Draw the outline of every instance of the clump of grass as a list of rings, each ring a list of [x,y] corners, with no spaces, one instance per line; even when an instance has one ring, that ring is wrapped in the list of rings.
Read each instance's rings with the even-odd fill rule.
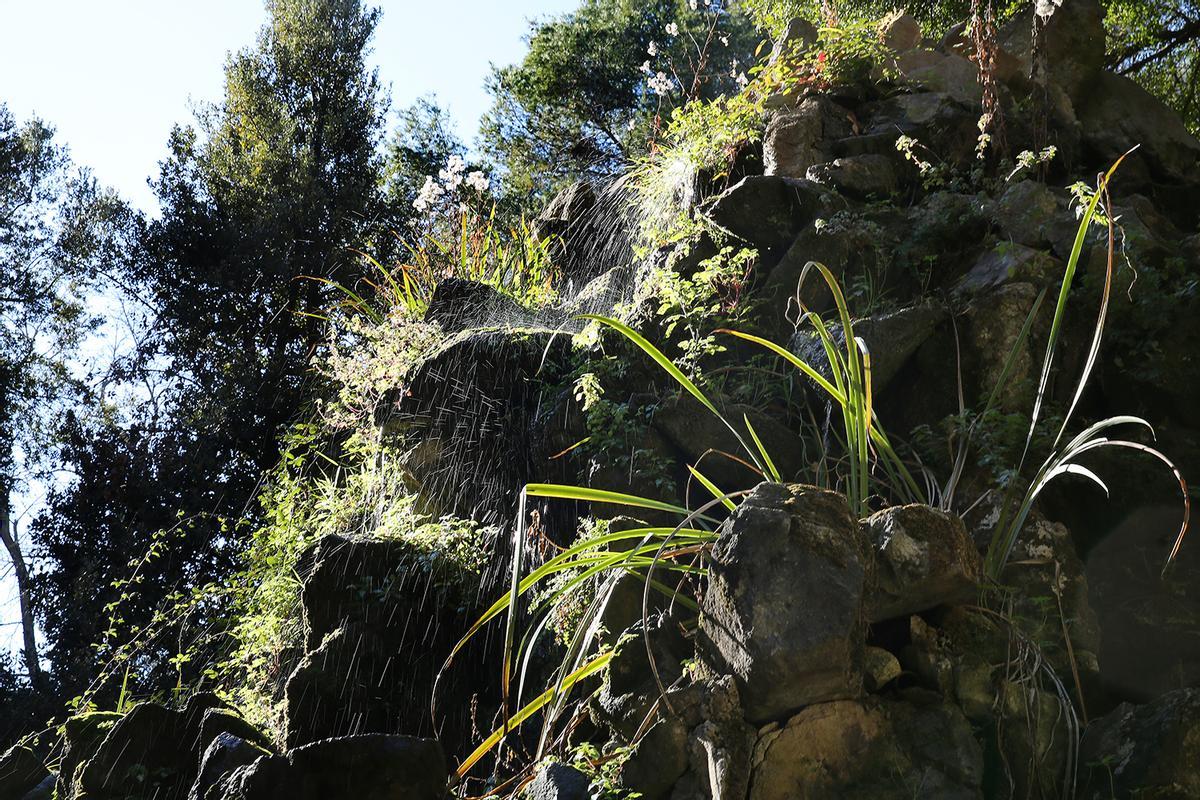
[[[406,258],[389,269],[366,252],[356,251],[372,270],[352,287],[321,277],[305,276],[331,287],[344,298],[341,306],[353,314],[363,315],[380,325],[390,309],[405,309],[412,318],[423,317],[438,282],[448,278],[460,278],[488,285],[525,307],[538,308],[549,305],[557,299],[558,270],[553,261],[554,237],[537,236],[524,217],[508,228],[503,227],[494,206],[486,217],[465,209],[460,213],[457,227],[441,235],[433,230],[422,233],[416,242],[403,242]]]

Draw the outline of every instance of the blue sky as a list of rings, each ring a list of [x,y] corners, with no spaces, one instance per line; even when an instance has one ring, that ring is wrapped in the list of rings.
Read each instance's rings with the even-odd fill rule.
[[[194,103],[220,100],[226,54],[251,44],[266,15],[262,0],[0,0],[0,98],[21,121],[35,114],[54,127],[78,164],[92,169],[97,178],[146,211],[156,213],[158,207],[146,183],[166,153],[167,134],[174,123],[192,122]],[[491,64],[512,64],[524,54],[528,20],[574,9],[581,0],[378,0],[383,14],[373,45],[372,62],[391,92],[393,108],[406,106],[422,94],[434,93],[452,113],[464,141],[470,142],[489,103],[482,84]],[[20,644],[14,589],[7,558],[0,558],[0,652]]]
[[[250,44],[266,16],[262,0],[0,0],[0,97],[20,120],[35,114],[57,129],[60,140],[70,146],[73,158],[146,211],[157,207],[145,182],[165,154],[166,137],[173,123],[191,121],[193,103],[220,100],[225,54]],[[390,84],[394,108],[432,91],[450,110],[464,139],[469,143],[489,102],[482,85],[490,64],[511,64],[522,57],[528,20],[573,9],[580,0],[378,0],[384,15],[375,36],[373,60],[385,85]]]

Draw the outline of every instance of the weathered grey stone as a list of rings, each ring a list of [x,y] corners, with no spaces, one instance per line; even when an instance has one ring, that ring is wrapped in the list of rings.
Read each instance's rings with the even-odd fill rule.
[[[206,711],[223,705],[215,696],[201,693],[193,696],[183,709],[173,709],[154,703],[143,703],[136,706],[113,725],[90,759],[79,770],[76,792],[97,798],[153,798],[157,800],[183,800],[194,783],[199,765],[201,725]]]
[[[769,64],[774,64],[785,55],[794,55],[802,52],[816,43],[818,38],[818,31],[812,23],[802,18],[794,18],[789,23],[787,28],[781,37],[774,42]]]
[[[805,177],[810,166],[830,160],[834,141],[850,136],[849,112],[822,95],[803,98],[793,111],[776,115],[767,126],[763,142],[764,174],[800,179]]]
[[[871,692],[877,692],[893,680],[901,675],[902,671],[899,661],[894,654],[883,648],[872,646],[867,646],[864,651],[863,667],[864,673],[864,687]]]
[[[869,567],[866,543],[857,521],[850,514],[844,495],[812,487],[763,483],[747,496],[724,526],[711,558],[709,587],[703,599],[697,651],[716,673],[735,676],[747,721],[757,724],[781,718],[805,705],[827,699],[856,696],[861,690],[861,659],[863,643],[863,593]]]
[[[1102,73],[1105,54],[1104,10],[1098,0],[1042,0],[1017,15],[1000,30],[998,39],[1001,48],[1021,62],[1023,74],[1029,74],[1033,50],[1033,14],[1044,18],[1038,45],[1042,56],[1042,66],[1051,81],[1061,86],[1075,103],[1091,91],[1094,80]]]
[[[622,764],[618,772],[618,781],[623,788],[638,793],[646,800],[661,800],[669,796],[672,788],[688,768],[688,729],[678,717],[668,716],[655,722],[637,743]]]
[[[536,218],[533,226],[535,235],[561,235],[565,229],[588,213],[596,204],[596,195],[590,183],[586,181],[577,181],[559,192]]]
[[[1033,247],[1046,246],[1054,241],[1055,232],[1052,226],[1057,215],[1066,209],[1066,203],[1043,183],[1027,179],[1011,183],[988,209],[1005,237],[1015,243]]]
[[[1106,716],[1091,723],[1084,733],[1080,748],[1081,790],[1077,795],[1082,800],[1108,800],[1113,797],[1141,797],[1171,800],[1200,797],[1200,688],[1174,690],[1143,706],[1123,704]]]
[[[430,299],[425,315],[425,321],[438,323],[446,332],[455,333],[471,328],[488,328],[503,325],[533,325],[537,322],[532,314],[524,309],[510,297],[485,284],[474,281],[456,278],[448,278],[438,282]]]
[[[284,692],[287,704],[287,744],[293,747],[332,737],[403,730],[420,736],[433,732],[428,699],[435,676],[453,645],[474,616],[480,582],[477,573],[451,556],[420,547],[400,537],[369,539],[330,535],[320,540],[301,555],[299,571],[304,578],[302,605],[306,631],[305,652],[288,679]],[[468,705],[473,694],[488,703],[487,683],[452,670],[441,687],[448,714],[441,720],[445,734],[455,738],[470,730]],[[482,649],[472,649],[465,658],[481,658]]]
[[[978,69],[972,62],[955,53],[941,53],[931,50],[915,49],[901,54],[897,59],[897,69],[902,77],[930,92],[941,93],[959,103],[966,105],[979,103],[982,97],[982,89],[978,81]]]
[[[221,734],[230,734],[260,747],[269,749],[270,743],[268,738],[236,712],[227,708],[217,707],[208,709],[204,712],[200,728],[199,742],[202,750]]]
[[[909,644],[902,648],[899,659],[907,674],[920,683],[916,690],[955,704],[978,730],[998,731],[998,736],[979,739],[990,763],[1003,763],[1006,780],[1011,779],[1015,796],[1055,796],[1068,766],[1071,710],[1057,694],[1042,687],[1044,666],[1034,666],[1034,674],[1029,674],[1030,662],[1015,655],[1035,640],[1025,637],[1017,647],[1018,634],[999,616],[961,606],[952,606],[936,614],[936,627],[915,614],[909,620]]]
[[[947,315],[945,308],[935,303],[927,302],[914,306],[853,321],[854,336],[863,340],[872,359],[872,383],[875,391],[884,391],[908,360],[931,335]],[[818,335],[811,330],[803,329],[795,333],[789,344],[790,349],[812,366],[828,377],[828,357]],[[827,328],[836,341],[844,345],[844,338],[840,324],[828,324]]]
[[[50,774],[43,761],[29,748],[19,744],[11,747],[0,758],[0,798],[21,798],[44,781]]]
[[[720,486],[742,487],[754,478],[754,473],[743,465],[728,459],[712,457],[712,449],[732,453],[740,450],[739,442],[719,418],[707,411],[690,395],[681,394],[665,399],[656,410],[651,423],[688,463],[695,464],[704,459],[699,469]],[[807,466],[803,462],[803,443],[793,430],[775,418],[765,414],[751,406],[728,402],[717,393],[711,393],[710,398],[727,419],[740,420],[747,416],[768,449],[785,479],[799,474]]]
[[[535,778],[525,789],[522,794],[522,800],[590,800],[588,777],[572,766],[558,762],[551,762],[540,767]]]
[[[367,734],[324,740],[305,745],[282,756],[262,756],[248,767],[240,768],[223,784],[226,792],[220,800],[443,800],[447,791],[448,774],[442,749],[435,740],[388,734]]]
[[[866,154],[836,159],[831,162],[813,165],[807,169],[806,178],[816,183],[828,186],[850,196],[860,198],[886,198],[896,193],[900,185],[894,158],[876,154]]]
[[[983,253],[970,270],[958,283],[955,288],[956,294],[975,295],[989,291],[1012,281],[1030,282],[1044,284],[1055,275],[1060,263],[1044,251],[1011,242],[1002,242]]]
[[[1193,183],[1200,181],[1200,142],[1189,132],[1179,116],[1162,102],[1128,77],[1103,72],[1086,99],[1077,103],[1085,153],[1105,165],[1110,164],[1135,145],[1141,146],[1128,160],[1121,173],[1127,175],[1143,163],[1153,178],[1166,184]]]
[[[883,43],[895,52],[901,52],[909,50],[919,45],[922,37],[922,33],[920,25],[912,15],[905,12],[897,11],[882,20],[880,33]]]
[[[827,189],[808,181],[767,175],[759,176],[748,176],[719,196],[708,211],[708,216],[715,224],[736,236],[758,247],[761,260],[773,264],[792,243],[798,234],[816,218],[827,213],[839,203]]]
[[[1036,332],[1017,347],[1021,330],[1036,301],[1038,290],[1032,284],[1020,282],[1006,284],[979,297],[966,316],[966,324],[962,329],[966,358],[971,366],[968,380],[974,384],[971,388],[976,397],[988,397],[995,387],[999,386],[998,406],[1006,412],[1026,412],[1031,406],[1037,372],[1035,349]],[[1004,385],[999,385],[1008,357],[1015,350],[1015,357]]]
[[[859,112],[859,118],[865,120],[862,133],[868,137],[878,136],[889,143],[893,153],[896,140],[902,134],[916,138],[927,146],[934,145],[938,160],[954,168],[965,168],[974,162],[978,136],[978,101],[963,102],[961,91],[956,95],[944,90],[931,90],[900,94],[865,105]],[[943,69],[950,75],[962,67],[957,61],[945,67],[927,67],[922,75],[933,76]],[[965,73],[958,75],[965,84]]]
[[[225,777],[239,768],[251,765],[260,757],[271,755],[266,750],[231,733],[221,732],[212,739],[201,755],[199,772],[188,794],[188,800],[220,800],[224,792],[222,784]]]
[[[661,698],[646,649],[642,625],[640,621],[621,635],[617,642],[600,690],[590,708],[593,720],[610,728],[619,739],[630,742],[639,730],[643,729],[648,717]],[[690,655],[690,644],[682,635],[678,621],[673,617],[660,613],[651,617],[649,636],[660,678],[664,685],[670,685],[682,675],[681,661]]]
[[[731,676],[726,675],[708,682],[701,706],[701,711],[704,721],[693,729],[689,741],[691,773],[676,784],[673,800],[700,798],[704,800],[740,800],[746,796],[749,780],[753,747],[757,736],[755,729],[745,722],[736,683]]]
[[[876,550],[876,581],[868,603],[871,621],[887,619],[971,599],[983,572],[980,557],[962,522],[958,517],[924,505],[915,504],[888,508],[875,513],[866,522],[867,533]]]
[[[1017,599],[1015,614],[1023,620],[1028,635],[1041,644],[1044,654],[1063,676],[1077,670],[1086,678],[1099,672],[1098,654],[1101,646],[1101,630],[1095,613],[1090,604],[1088,581],[1070,532],[1064,525],[1047,519],[1039,513],[1033,513],[1017,539],[1009,564],[1002,574],[1003,583],[1014,588]],[[1062,638],[1064,627],[1070,638],[1070,649]],[[1054,608],[1054,613],[1046,613],[1047,608]]]
[[[808,707],[790,719],[784,728],[763,734],[756,746],[749,800],[792,800],[796,798],[843,798],[850,800],[906,800],[913,797],[982,799],[983,757],[969,724],[956,707],[946,705],[916,706],[909,703],[847,700],[822,703]]]
[[[60,797],[73,798],[79,789],[79,770],[93,755],[115,724],[121,719],[122,715],[115,712],[92,712],[69,718],[64,726],[64,752],[60,761],[56,792]]]

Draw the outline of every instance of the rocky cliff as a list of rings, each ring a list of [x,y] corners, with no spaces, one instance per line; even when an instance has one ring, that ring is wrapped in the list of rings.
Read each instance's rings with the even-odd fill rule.
[[[997,413],[1028,420],[1053,301],[1066,263],[1078,262],[1077,310],[1063,327],[1064,354],[1049,402],[1068,403],[1091,340],[1109,252],[1104,226],[1088,228],[1075,255],[1079,218],[1068,182],[1097,175],[1137,144],[1110,185],[1117,265],[1106,340],[1081,411],[1090,419],[1133,413],[1148,420],[1184,475],[1200,475],[1194,412],[1200,399],[1200,144],[1168,109],[1128,79],[1102,71],[1103,31],[1097,2],[1065,0],[1044,20],[1022,16],[997,34],[988,80],[980,82],[973,43],[961,29],[933,42],[905,15],[887,23],[888,77],[834,86],[798,86],[770,98],[760,146],[741,153],[728,176],[699,176],[689,211],[706,224],[685,242],[655,249],[634,265],[596,263],[623,250],[596,220],[606,190],[577,185],[542,214],[542,229],[557,236],[576,288],[563,309],[529,312],[483,287],[446,282],[429,308],[446,338],[376,410],[379,425],[410,444],[408,464],[429,506],[496,526],[490,569],[477,576],[393,541],[327,536],[299,560],[306,640],[288,667],[286,741],[270,741],[216,696],[197,694],[181,709],[146,703],[123,715],[95,713],[70,720],[49,771],[44,754],[19,746],[0,759],[0,798],[158,798],[201,800],[436,798],[498,792],[545,800],[639,795],[646,800],[818,798],[1200,797],[1200,562],[1186,543],[1169,571],[1160,572],[1179,527],[1178,485],[1135,461],[1101,455],[1110,500],[1079,480],[1042,493],[997,581],[985,576],[983,557],[1001,512],[994,463],[973,459],[956,479],[957,492],[855,514],[843,492],[797,482],[814,460],[794,430],[794,415],[730,392],[714,401],[731,417],[743,418],[772,446],[781,480],[761,482],[737,463],[705,456],[738,447],[722,424],[636,358],[604,390],[639,412],[635,461],[573,447],[590,434],[571,387],[577,357],[564,327],[576,311],[622,313],[667,337],[638,290],[647,264],[692,276],[730,241],[757,251],[744,291],[754,299],[748,326],[816,364],[823,342],[796,325],[795,308],[831,309],[828,285],[801,279],[810,260],[825,263],[857,303],[855,329],[872,358],[873,402],[893,432],[932,436],[998,386]],[[498,637],[474,643],[438,678],[450,649],[502,589],[514,551],[512,521],[524,484],[573,482],[687,504],[688,465],[702,461],[715,484],[748,488],[702,549],[695,605],[643,600],[641,581],[626,584],[604,612],[607,669],[578,686],[549,758],[533,764],[538,737],[519,730],[488,778],[463,783],[450,777],[499,716]],[[980,115],[986,103],[1003,116],[1006,143],[1028,152],[1006,175],[980,175]],[[571,543],[578,517],[613,517],[597,503],[539,504],[542,555]],[[812,47],[817,32],[797,21],[777,50]],[[557,644],[532,655],[528,675],[549,677]],[[819,423],[831,414],[806,385],[795,388]],[[732,345],[714,366],[747,364],[751,352]]]

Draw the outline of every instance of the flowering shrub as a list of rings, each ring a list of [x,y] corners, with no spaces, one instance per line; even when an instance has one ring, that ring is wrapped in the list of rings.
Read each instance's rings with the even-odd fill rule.
[[[496,203],[487,196],[492,182],[482,170],[469,170],[464,159],[452,154],[436,178],[429,175],[412,206],[422,214],[413,242],[403,242],[408,258],[389,268],[363,253],[374,273],[362,279],[371,292],[339,286],[348,299],[346,304],[380,326],[394,309],[404,309],[408,320],[423,316],[437,284],[445,278],[460,278],[487,284],[527,307],[545,306],[555,299],[558,272],[552,263],[550,239],[536,236],[524,218],[505,229],[497,220]]]

